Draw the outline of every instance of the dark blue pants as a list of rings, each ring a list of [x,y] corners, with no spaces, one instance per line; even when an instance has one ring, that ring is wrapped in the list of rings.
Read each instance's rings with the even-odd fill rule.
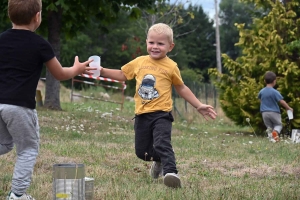
[[[135,116],[135,122],[134,126],[135,134],[135,149],[137,157],[143,160],[148,161],[158,161],[162,163],[163,167],[163,171],[164,175],[167,173],[178,173],[176,165],[175,155],[171,144],[171,140],[172,122],[175,120],[170,112],[157,111],[159,112],[147,113]]]

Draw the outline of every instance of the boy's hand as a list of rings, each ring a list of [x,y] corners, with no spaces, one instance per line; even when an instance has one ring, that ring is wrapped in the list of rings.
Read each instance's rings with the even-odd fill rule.
[[[215,119],[217,115],[217,113],[215,112],[213,107],[209,105],[203,104],[200,105],[200,106],[196,108],[199,113],[202,114],[203,117],[207,120],[208,120],[207,116],[211,118],[211,119]]]
[[[93,73],[88,70],[94,70],[97,68],[91,67],[90,67],[87,65],[93,61],[94,60],[89,60],[82,63],[79,62],[79,59],[77,55],[75,58],[75,60],[73,66],[78,72],[78,74],[85,74],[92,75]]]
[[[86,69],[82,74],[92,75],[95,74],[91,71],[89,70],[94,70],[97,68],[90,67],[86,67]]]

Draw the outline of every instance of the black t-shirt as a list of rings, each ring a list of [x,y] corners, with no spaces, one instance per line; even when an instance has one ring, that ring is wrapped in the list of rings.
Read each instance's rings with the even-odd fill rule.
[[[50,43],[35,33],[27,30],[10,29],[0,34],[0,103],[20,106],[34,109],[36,105],[35,99],[36,89],[44,63],[55,57],[55,55]]]

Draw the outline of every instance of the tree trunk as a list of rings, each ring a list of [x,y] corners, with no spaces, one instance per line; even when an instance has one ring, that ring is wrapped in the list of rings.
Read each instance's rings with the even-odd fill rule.
[[[53,11],[49,11],[48,14],[48,40],[52,46],[53,49],[58,60],[60,60],[60,37],[61,23],[62,13],[60,8],[58,12]],[[52,75],[47,68],[46,75],[46,85],[45,100],[44,107],[55,110],[62,110],[60,104],[60,81],[56,80]]]

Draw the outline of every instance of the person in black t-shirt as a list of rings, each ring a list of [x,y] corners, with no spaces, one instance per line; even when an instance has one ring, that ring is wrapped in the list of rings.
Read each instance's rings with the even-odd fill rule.
[[[12,150],[14,145],[16,145],[17,159],[14,168],[11,190],[7,197],[7,200],[24,199],[28,200],[35,199],[25,193],[30,185],[33,171],[39,149],[39,127],[37,113],[35,108],[36,104],[35,99],[36,89],[44,63],[51,74],[58,80],[66,80],[83,73],[88,74],[92,74],[89,70],[96,69],[87,66],[92,60],[81,63],[76,55],[73,66],[69,67],[62,67],[60,63],[55,56],[54,52],[50,44],[40,36],[34,33],[41,23],[42,0],[8,0],[8,14],[12,24],[12,29],[7,30],[0,34],[0,155],[7,153]]]

